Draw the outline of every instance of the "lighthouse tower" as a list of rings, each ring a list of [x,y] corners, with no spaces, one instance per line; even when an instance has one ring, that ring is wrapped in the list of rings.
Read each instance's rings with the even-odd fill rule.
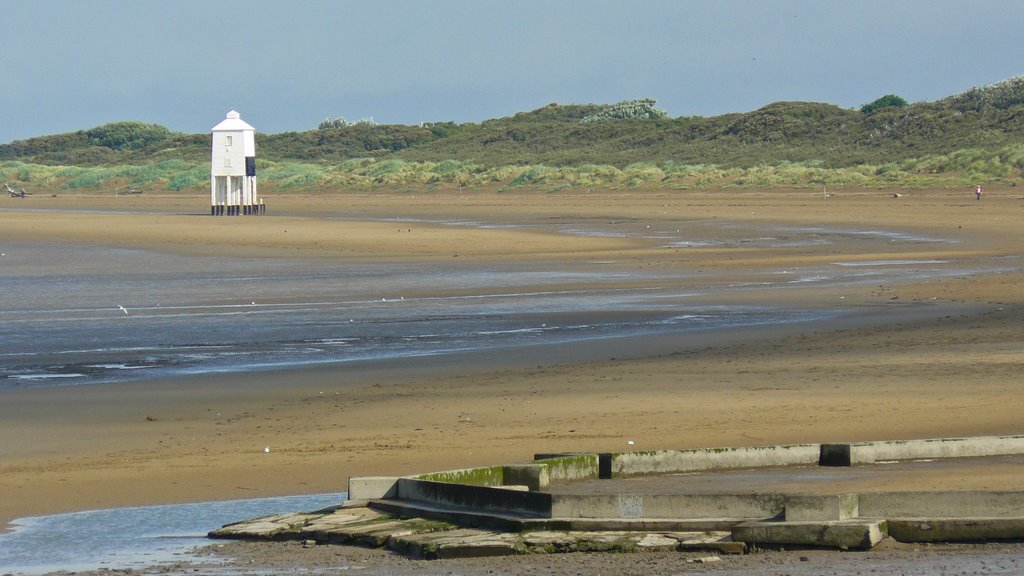
[[[263,211],[262,201],[258,201],[256,185],[255,144],[255,129],[241,119],[238,111],[230,110],[223,121],[212,128],[211,205],[211,215],[227,215],[258,214]]]

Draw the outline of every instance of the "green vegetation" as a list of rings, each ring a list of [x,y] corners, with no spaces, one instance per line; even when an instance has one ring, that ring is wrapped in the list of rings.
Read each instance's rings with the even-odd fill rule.
[[[418,125],[378,125],[369,120],[349,122],[341,118],[324,121],[316,130],[257,135],[260,181],[274,190],[364,189],[370,187],[489,187],[542,190],[655,188],[677,190],[738,187],[905,187],[958,186],[981,180],[1016,184],[1024,178],[1024,81],[1022,77],[971,90],[934,102],[910,103],[891,93],[855,110],[814,102],[776,102],[750,112],[708,117],[669,117],[648,98],[611,104],[550,105],[531,111],[477,123],[436,122]],[[32,138],[0,145],[0,180],[16,185],[73,189],[108,189],[126,186],[171,190],[203,190],[208,184],[210,135],[176,134],[161,126],[136,122],[117,122],[78,132]]]
[[[117,122],[100,126],[89,130],[85,133],[91,144],[108,148],[114,150],[137,149],[143,148],[154,143],[165,141],[171,137],[171,132],[165,127],[153,124],[146,124],[139,122]]]
[[[939,101],[937,105],[964,110],[982,111],[987,109],[1006,110],[1024,103],[1024,75],[985,86],[980,88],[976,87],[962,93],[948,97]]]
[[[908,102],[900,96],[893,94],[887,94],[868,104],[861,107],[861,113],[870,114],[883,108],[894,107],[900,107],[907,106]]]
[[[862,188],[867,189],[944,187],[974,185],[979,181],[1017,184],[1024,174],[1024,143],[994,149],[970,148],[943,155],[930,155],[900,161],[828,169],[820,162],[785,162],[747,167],[731,167],[709,164],[688,165],[670,161],[637,163],[621,168],[604,164],[554,167],[545,165],[492,167],[454,160],[411,162],[395,159],[358,158],[334,166],[302,162],[258,160],[261,185],[277,191],[360,190],[377,187],[441,186],[474,188],[492,185],[504,190],[533,189],[554,192],[563,190],[632,189],[703,190],[721,188]],[[128,186],[150,190],[205,190],[209,185],[209,163],[172,160],[146,165],[84,166],[55,166],[14,161],[0,162],[0,181],[16,186],[59,189],[114,189]]]
[[[579,454],[575,455],[543,459],[535,462],[546,467],[551,481],[570,480],[585,478],[598,478],[599,459],[597,454]]]
[[[612,105],[603,106],[600,110],[583,117],[580,121],[587,122],[597,122],[610,120],[663,119],[669,117],[665,111],[655,107],[656,100],[648,98],[625,101]]]
[[[344,117],[338,117],[336,118],[327,118],[318,125],[318,129],[322,130],[342,128],[363,124],[368,125],[374,125],[378,124],[371,118],[365,118],[352,122],[347,121]]]

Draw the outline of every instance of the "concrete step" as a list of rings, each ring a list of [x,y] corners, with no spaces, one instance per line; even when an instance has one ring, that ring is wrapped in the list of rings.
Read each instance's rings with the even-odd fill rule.
[[[912,518],[895,518],[886,520],[889,536],[898,541],[905,542],[974,542],[997,541],[1024,541],[1024,518],[956,518],[934,519]]]
[[[723,519],[709,518],[687,519],[659,518],[540,518],[519,516],[437,505],[411,500],[388,499],[368,501],[366,505],[377,510],[405,517],[419,517],[455,523],[467,527],[482,527],[515,532],[550,530],[573,531],[646,531],[650,532],[667,531],[683,532],[692,531],[727,531],[737,524],[756,519],[750,518],[727,518]]]
[[[732,539],[751,545],[784,546],[804,546],[827,547],[842,549],[870,549],[886,537],[886,524],[884,520],[871,520],[858,519],[852,520],[823,522],[817,521],[788,522],[768,521],[747,522],[732,528]]]
[[[371,500],[366,503],[369,508],[382,512],[407,518],[423,518],[457,524],[464,527],[475,527],[516,532],[523,530],[523,523],[527,517],[495,513],[469,509],[435,505],[423,502],[394,499],[385,500]]]

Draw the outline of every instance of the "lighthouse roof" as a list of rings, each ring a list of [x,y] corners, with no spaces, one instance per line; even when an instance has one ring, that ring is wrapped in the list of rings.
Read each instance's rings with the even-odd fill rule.
[[[211,129],[211,131],[236,131],[255,130],[252,126],[240,119],[240,114],[234,110],[230,110],[227,114],[225,119]]]

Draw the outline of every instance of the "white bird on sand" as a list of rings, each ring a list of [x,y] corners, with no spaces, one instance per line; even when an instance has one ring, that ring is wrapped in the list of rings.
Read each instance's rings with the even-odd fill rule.
[[[129,314],[127,310],[124,306],[120,305],[117,305],[118,309],[119,309],[126,315],[128,315]]]

